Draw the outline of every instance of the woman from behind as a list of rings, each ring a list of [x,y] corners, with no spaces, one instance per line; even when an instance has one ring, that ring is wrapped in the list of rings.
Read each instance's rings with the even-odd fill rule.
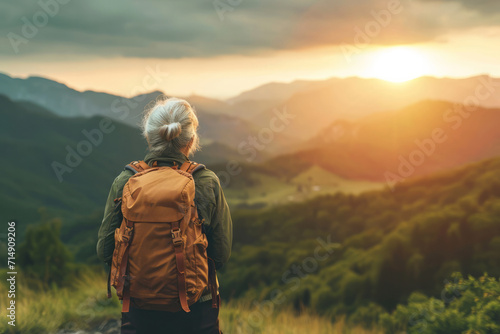
[[[214,173],[202,165],[190,162],[189,157],[199,149],[198,119],[194,110],[187,101],[175,98],[160,99],[146,114],[143,123],[143,133],[148,143],[149,152],[144,158],[142,167],[137,168],[138,164],[130,164],[117,176],[112,185],[105,208],[104,216],[99,232],[97,248],[98,256],[109,266],[116,266],[113,260],[116,242],[115,231],[125,224],[123,212],[129,213],[128,208],[122,209],[122,197],[127,198],[128,191],[124,192],[125,187],[131,178],[136,179],[147,172],[141,171],[151,168],[151,174],[157,170],[163,170],[167,167],[177,171],[183,169],[192,174],[195,211],[191,222],[195,221],[194,227],[199,225],[207,244],[205,254],[198,254],[198,259],[207,259],[217,269],[221,268],[227,261],[230,255],[232,242],[232,222],[228,206],[218,178]],[[212,275],[217,283],[214,269],[207,273],[198,273],[192,276],[198,288],[203,288],[193,296],[188,293],[196,289],[190,286],[189,269],[182,280],[171,282],[165,277],[166,283],[181,291],[176,303],[185,305],[179,310],[158,294],[149,298],[134,298],[134,279],[138,279],[139,275],[134,276],[127,271],[125,289],[130,295],[130,307],[126,296],[123,298],[129,312],[122,312],[121,333],[219,333],[218,313],[219,309],[218,283],[206,286],[203,277]],[[192,251],[187,247],[201,247],[189,242],[189,238],[172,234],[171,245],[183,244],[182,256],[181,264],[189,266],[197,261],[189,258],[198,251]],[[152,272],[154,276],[160,274],[153,266],[146,260],[132,267],[147,266],[141,272]],[[154,254],[155,249],[147,249],[148,242],[146,238],[140,245],[142,254],[150,251]],[[137,253],[138,242],[131,237],[130,254]],[[162,202],[155,199],[148,204],[154,212],[154,206]],[[182,304],[183,289],[187,289],[188,297]],[[201,268],[212,267],[204,264]],[[177,269],[182,268],[177,261]],[[133,205],[128,204],[129,207],[133,210]],[[141,216],[133,212],[133,216]]]

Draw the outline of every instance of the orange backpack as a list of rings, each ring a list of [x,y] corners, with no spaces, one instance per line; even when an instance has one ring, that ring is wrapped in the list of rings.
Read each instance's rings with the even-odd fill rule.
[[[110,285],[115,288],[119,299],[123,300],[122,312],[129,312],[130,297],[144,305],[159,306],[163,309],[174,312],[182,310],[190,312],[189,306],[196,302],[206,290],[212,291],[212,307],[218,307],[217,290],[214,264],[207,256],[207,240],[203,227],[203,219],[199,219],[194,200],[195,194],[195,186],[192,174],[205,166],[192,162],[186,162],[180,167],[158,167],[155,163],[152,167],[141,161],[135,161],[125,167],[135,173],[124,186],[122,198],[116,200],[117,204],[121,201],[123,220],[121,226],[115,230],[115,246],[108,285],[108,297],[111,297]]]

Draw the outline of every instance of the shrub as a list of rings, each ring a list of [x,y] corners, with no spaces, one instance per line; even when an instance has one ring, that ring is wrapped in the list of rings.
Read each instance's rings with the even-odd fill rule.
[[[441,294],[441,299],[428,298],[420,294],[413,294],[409,299],[407,305],[399,305],[392,314],[383,314],[380,318],[379,324],[389,333],[396,333],[402,329],[406,329],[409,334],[438,334],[461,333],[467,334],[478,333],[484,333],[493,334],[500,333],[500,281],[485,274],[479,278],[469,277],[465,280],[460,273],[453,273],[451,282],[446,284]]]
[[[23,272],[26,278],[35,283],[41,284],[45,288],[51,285],[63,285],[66,281],[70,272],[70,263],[72,256],[64,244],[60,241],[60,226],[61,224],[59,220],[53,220],[39,225],[31,225],[27,228],[24,242],[19,246],[18,257],[19,265]]]

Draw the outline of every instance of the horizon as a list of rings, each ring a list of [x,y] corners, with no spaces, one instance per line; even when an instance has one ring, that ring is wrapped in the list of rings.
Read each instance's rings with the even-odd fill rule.
[[[66,83],[78,90],[102,91],[127,96],[158,89],[179,96],[197,95],[225,99],[269,82],[292,82],[298,80],[322,80],[333,77],[377,78],[394,82],[402,82],[423,76],[461,78],[483,74],[500,78],[500,69],[495,62],[500,50],[500,6],[496,3],[472,2],[464,0],[449,1],[407,0],[364,0],[355,5],[339,1],[327,2],[312,0],[261,4],[239,1],[217,6],[217,2],[202,4],[149,0],[140,4],[124,0],[117,6],[97,2],[79,3],[59,0],[48,5],[23,1],[5,6],[0,31],[6,38],[0,43],[1,69],[17,77],[35,75]],[[138,90],[149,69],[158,69],[164,77],[153,88]]]
[[[81,89],[73,85],[72,83],[60,81],[50,77],[34,74],[30,74],[23,76],[17,76],[1,71],[0,70],[0,75],[5,75],[13,79],[18,79],[25,80],[31,78],[39,78],[55,82],[64,85],[70,89],[77,91],[81,93],[88,92],[103,93],[128,98],[132,98],[139,95],[148,94],[159,92],[168,96],[174,96],[184,98],[189,98],[194,96],[216,100],[229,103],[229,100],[236,98],[243,94],[257,89],[264,86],[276,84],[279,85],[283,85],[292,84],[296,82],[321,82],[335,79],[344,80],[352,79],[371,80],[377,80],[382,82],[391,83],[395,85],[398,85],[421,79],[452,80],[464,80],[485,77],[496,79],[500,77],[493,76],[485,73],[475,75],[460,77],[455,77],[445,76],[441,77],[428,75],[421,76],[400,82],[392,81],[374,77],[362,77],[358,76],[338,77],[334,76],[322,79],[315,80],[298,78],[291,81],[273,81],[265,82],[256,86],[240,91],[235,94],[224,97],[217,97],[195,93],[187,95],[182,95],[170,94],[158,88],[158,89],[149,90],[133,95],[121,95],[119,91],[107,91],[92,89]]]

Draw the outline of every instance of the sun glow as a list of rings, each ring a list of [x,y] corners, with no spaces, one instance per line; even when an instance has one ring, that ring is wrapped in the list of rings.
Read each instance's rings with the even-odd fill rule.
[[[429,69],[430,65],[428,60],[423,53],[415,49],[404,47],[397,47],[393,48],[385,49],[376,52],[370,57],[369,64],[369,76],[392,82],[402,82],[414,79],[429,73]]]

